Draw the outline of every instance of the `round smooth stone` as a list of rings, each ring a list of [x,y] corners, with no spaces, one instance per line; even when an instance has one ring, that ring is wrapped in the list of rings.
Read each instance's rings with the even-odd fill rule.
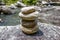
[[[27,15],[33,13],[31,12],[36,12],[34,11],[36,10],[32,9],[24,12],[21,13]]]
[[[32,14],[25,15],[21,13],[19,13],[19,15],[22,19],[29,20],[35,20],[38,16],[39,12],[35,11],[37,12],[30,13]]]
[[[21,9],[21,12],[24,14],[30,14],[36,11],[34,7],[25,7]]]
[[[21,29],[24,33],[29,34],[33,34],[37,32],[39,28],[38,27],[38,26],[33,27],[35,28],[26,28],[21,25],[20,26]]]
[[[22,20],[22,26],[26,27],[27,28],[32,28],[36,26],[37,25],[37,21],[33,20],[28,20],[30,21],[24,20]]]

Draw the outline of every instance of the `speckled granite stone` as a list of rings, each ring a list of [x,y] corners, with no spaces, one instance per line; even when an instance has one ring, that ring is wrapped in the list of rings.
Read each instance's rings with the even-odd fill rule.
[[[60,27],[59,26],[55,26],[50,24],[42,23],[39,22],[38,24],[39,28],[39,31],[36,33],[32,35],[27,35],[23,33],[20,29],[20,25],[12,26],[0,26],[0,40],[60,40]]]

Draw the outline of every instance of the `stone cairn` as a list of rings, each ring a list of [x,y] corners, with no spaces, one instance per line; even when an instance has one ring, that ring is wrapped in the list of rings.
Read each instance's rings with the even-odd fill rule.
[[[19,15],[22,20],[21,19],[21,23],[20,27],[23,32],[27,34],[32,34],[37,32],[38,30],[37,20],[38,14],[39,12],[35,10],[35,7],[33,6],[29,7],[26,7],[22,8],[20,13],[19,14]]]

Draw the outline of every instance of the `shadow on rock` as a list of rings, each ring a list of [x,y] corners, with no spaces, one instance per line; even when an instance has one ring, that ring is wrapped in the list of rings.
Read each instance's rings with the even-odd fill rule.
[[[39,30],[35,33],[30,35],[26,34],[28,36],[42,36],[43,34],[44,33],[40,30]],[[24,34],[25,34],[25,33],[24,32]]]

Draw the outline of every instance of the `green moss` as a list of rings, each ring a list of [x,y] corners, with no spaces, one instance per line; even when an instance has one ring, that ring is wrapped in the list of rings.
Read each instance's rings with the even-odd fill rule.
[[[2,1],[8,5],[12,4],[17,2],[19,0],[4,0]]]
[[[37,2],[37,0],[22,0],[23,3],[27,5],[35,5]]]

